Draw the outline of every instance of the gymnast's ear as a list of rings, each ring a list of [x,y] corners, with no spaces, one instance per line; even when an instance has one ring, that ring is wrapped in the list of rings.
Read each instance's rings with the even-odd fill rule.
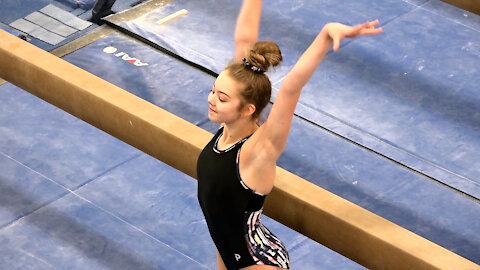
[[[250,117],[255,113],[256,109],[255,105],[250,103],[244,106],[243,111],[242,113],[244,117]]]

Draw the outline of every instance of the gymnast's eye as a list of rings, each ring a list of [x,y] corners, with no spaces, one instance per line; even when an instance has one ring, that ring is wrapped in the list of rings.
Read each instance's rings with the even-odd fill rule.
[[[230,99],[227,98],[229,97],[227,96],[222,92],[219,92],[218,95],[218,100],[221,102],[226,102]]]

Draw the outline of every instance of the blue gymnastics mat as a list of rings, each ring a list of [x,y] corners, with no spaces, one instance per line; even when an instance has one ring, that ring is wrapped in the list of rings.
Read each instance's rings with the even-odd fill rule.
[[[195,196],[196,182],[184,175],[9,84],[0,86],[0,158],[0,189],[0,241],[7,245],[0,247],[0,261],[9,269],[111,269],[215,269],[213,244],[206,233],[206,226],[197,206]],[[433,181],[428,176],[399,165],[392,157],[411,157],[410,162],[430,173],[434,169],[451,179],[452,173],[362,129],[312,106],[300,103],[297,112],[301,117],[295,117],[286,150],[278,162],[280,166],[475,262],[480,264],[479,247],[480,208],[477,202]],[[192,122],[213,133],[219,127],[208,122],[206,97],[214,78],[120,34],[113,34],[66,56],[66,60]],[[292,261],[292,269],[364,269],[358,265],[265,217],[265,222],[287,245]],[[438,17],[447,17],[459,12],[452,22],[473,29],[475,25],[469,14],[432,1],[407,1],[391,7],[378,2],[373,14],[382,15],[381,20],[391,23],[414,10],[421,11],[434,9]],[[282,68],[271,74],[278,86],[296,49],[293,48]],[[378,41],[363,39],[343,45],[342,51],[349,48],[374,46]],[[326,57],[326,64],[338,57],[355,63],[354,54],[341,56],[341,52]],[[299,7],[294,11],[300,14],[315,4],[295,2]],[[218,32],[211,33],[221,44],[223,30],[217,26]],[[230,20],[227,8],[217,17]],[[475,42],[466,48],[475,55]],[[397,15],[382,14],[383,10],[395,11]],[[226,52],[218,47],[218,60]],[[180,23],[181,17],[165,26]],[[331,2],[329,9],[340,9]],[[298,34],[306,30],[297,25]],[[306,45],[299,41],[294,47]],[[361,55],[367,63],[371,58]]]
[[[381,35],[345,41],[338,53],[329,53],[316,73],[304,90],[296,112],[300,116],[313,123],[321,126],[387,158],[476,199],[480,198],[480,124],[480,94],[477,89],[480,84],[480,55],[478,51],[480,24],[480,16],[459,9],[437,0],[411,1],[394,0],[382,1],[322,1],[264,1],[260,38],[278,42],[283,52],[285,62],[270,75],[277,90],[280,86],[284,76],[327,21],[338,21],[350,24],[360,23],[370,19],[379,19],[385,32]],[[191,61],[215,72],[220,72],[233,56],[233,28],[241,1],[223,1],[209,0],[195,1],[177,0],[133,20],[119,23],[118,26],[143,37]],[[187,9],[189,13],[163,25],[156,24],[159,20],[181,9]]]
[[[312,124],[299,117],[295,117],[286,150],[277,162],[280,166],[306,179],[412,231],[473,261],[480,262],[478,251],[480,240],[477,229],[480,225],[480,204],[413,171],[362,147],[357,144],[329,131]],[[208,122],[207,112],[208,108],[206,98],[215,78],[178,61],[132,39],[119,34],[112,34],[68,55],[64,59],[104,79],[205,129],[214,133],[219,126]],[[134,58],[147,65],[136,66],[122,57],[127,54],[129,59]]]

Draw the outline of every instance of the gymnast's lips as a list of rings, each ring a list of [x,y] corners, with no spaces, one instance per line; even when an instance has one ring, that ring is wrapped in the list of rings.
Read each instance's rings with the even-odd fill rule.
[[[216,113],[216,111],[211,108],[209,108],[209,112]]]

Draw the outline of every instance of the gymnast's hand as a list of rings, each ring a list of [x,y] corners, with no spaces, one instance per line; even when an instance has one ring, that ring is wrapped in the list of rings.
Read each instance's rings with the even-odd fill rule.
[[[339,23],[330,23],[326,24],[324,28],[327,32],[329,37],[333,40],[333,50],[336,51],[339,49],[341,40],[345,38],[353,38],[357,36],[364,35],[374,35],[382,33],[382,28],[375,28],[380,22],[376,20],[353,26],[350,26]]]

